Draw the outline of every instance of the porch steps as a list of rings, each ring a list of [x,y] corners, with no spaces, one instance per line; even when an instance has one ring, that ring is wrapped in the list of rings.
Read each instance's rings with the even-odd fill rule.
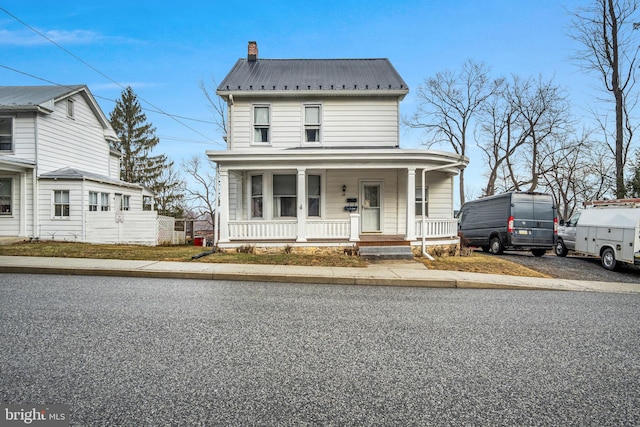
[[[359,245],[359,256],[365,259],[374,260],[394,260],[403,259],[412,260],[414,256],[410,245],[392,245],[387,244],[383,245]]]

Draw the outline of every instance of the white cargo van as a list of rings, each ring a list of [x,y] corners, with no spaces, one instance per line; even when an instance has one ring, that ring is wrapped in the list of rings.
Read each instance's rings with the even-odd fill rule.
[[[585,203],[587,207],[573,215],[567,222],[561,221],[559,226],[555,248],[556,256],[566,256],[569,250],[590,255],[599,256],[603,267],[609,270],[615,269],[619,262],[634,264],[640,264],[640,199],[620,199],[611,201],[597,201]]]

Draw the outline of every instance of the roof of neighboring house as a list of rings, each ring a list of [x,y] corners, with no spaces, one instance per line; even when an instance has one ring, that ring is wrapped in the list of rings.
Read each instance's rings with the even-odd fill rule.
[[[35,110],[41,108],[51,111],[52,103],[67,96],[71,95],[86,87],[85,85],[74,85],[70,86],[0,86],[0,110],[7,110],[11,109],[18,110],[23,110],[28,109]]]
[[[109,184],[134,188],[143,188],[142,185],[127,182],[119,180],[103,175],[72,168],[63,168],[54,171],[42,174],[38,177],[41,179],[68,180],[86,180],[99,182]]]
[[[113,130],[110,123],[86,85],[52,85],[50,86],[0,86],[0,112],[20,112],[31,111],[49,114],[54,111],[55,103],[61,100],[72,96],[79,93],[86,101],[105,130],[105,138],[114,141],[119,139]]]
[[[409,88],[388,59],[260,59],[252,60],[240,58],[218,87],[217,91],[219,95],[241,92],[250,92],[256,94],[273,94],[273,92],[286,92],[290,94],[316,92],[337,94],[341,92],[356,92],[360,94],[372,93],[405,96]]]

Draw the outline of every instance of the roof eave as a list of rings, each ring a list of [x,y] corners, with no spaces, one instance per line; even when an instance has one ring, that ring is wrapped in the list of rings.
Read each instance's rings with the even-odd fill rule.
[[[280,97],[368,97],[372,96],[381,97],[397,97],[401,100],[409,93],[409,89],[387,90],[367,90],[369,89],[355,90],[293,90],[220,90],[216,91],[217,95],[227,99],[230,94],[234,97],[259,98]]]

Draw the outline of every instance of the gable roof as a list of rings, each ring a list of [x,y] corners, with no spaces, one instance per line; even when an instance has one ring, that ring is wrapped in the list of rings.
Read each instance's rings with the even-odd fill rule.
[[[246,94],[257,95],[294,95],[315,93],[325,95],[389,95],[403,97],[408,93],[409,88],[388,59],[262,59],[250,60],[240,58],[218,87],[217,94],[223,96],[231,94],[236,95]]]
[[[27,112],[29,111],[49,114],[54,111],[55,103],[63,99],[79,94],[84,98],[105,131],[105,138],[115,141],[119,139],[113,130],[110,123],[86,85],[70,85],[66,86],[58,85],[50,86],[0,86],[0,112],[10,113],[15,112]]]

